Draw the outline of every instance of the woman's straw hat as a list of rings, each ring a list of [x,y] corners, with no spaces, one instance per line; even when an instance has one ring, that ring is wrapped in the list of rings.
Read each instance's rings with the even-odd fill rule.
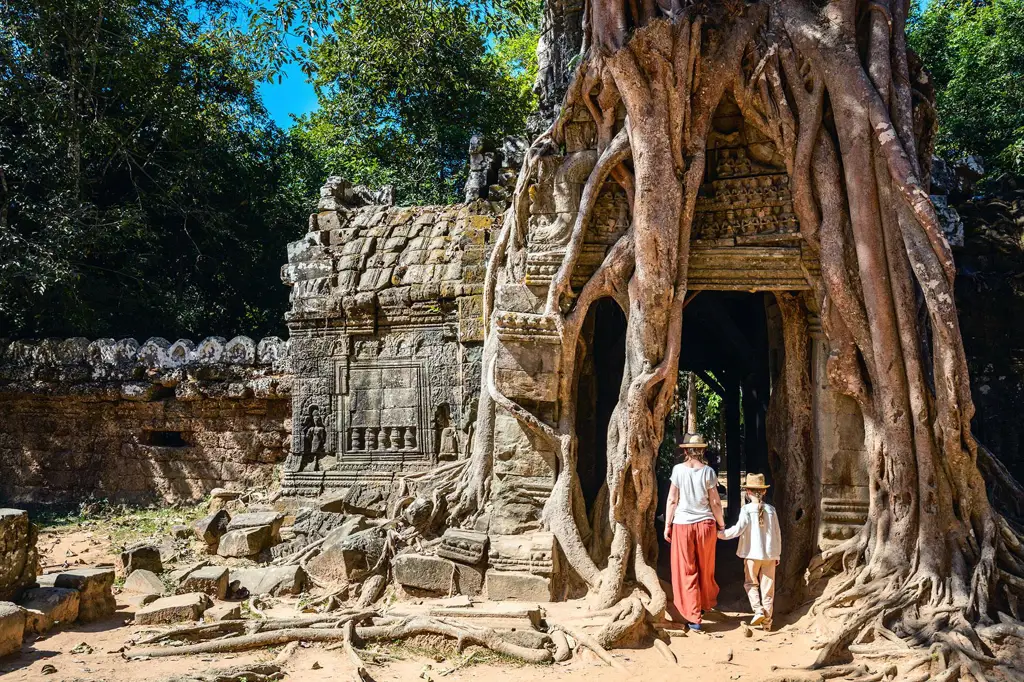
[[[770,486],[765,484],[765,478],[764,474],[747,473],[743,486],[744,489],[761,490],[767,490]]]
[[[699,434],[688,434],[690,433],[684,435],[683,439],[679,442],[678,447],[683,448],[706,448],[707,444],[703,436]]]

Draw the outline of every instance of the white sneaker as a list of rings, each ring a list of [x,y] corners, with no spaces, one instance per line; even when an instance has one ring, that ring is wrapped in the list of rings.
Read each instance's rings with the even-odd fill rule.
[[[764,613],[756,613],[750,623],[751,626],[756,626],[761,624],[765,619]]]

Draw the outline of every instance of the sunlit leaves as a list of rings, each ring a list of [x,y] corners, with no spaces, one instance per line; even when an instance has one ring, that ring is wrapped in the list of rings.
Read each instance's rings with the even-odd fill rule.
[[[1024,174],[1024,0],[933,0],[924,11],[915,15],[908,28],[909,43],[920,55],[935,81],[940,125],[938,143],[941,152],[954,157],[969,154],[982,154],[990,172],[1009,171]]]

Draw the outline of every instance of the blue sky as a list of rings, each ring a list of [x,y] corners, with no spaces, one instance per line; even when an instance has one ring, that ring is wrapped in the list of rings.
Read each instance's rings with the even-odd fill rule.
[[[272,83],[265,83],[260,86],[260,94],[267,109],[274,121],[282,128],[289,128],[294,122],[293,116],[297,116],[314,111],[317,107],[317,100],[313,86],[307,80],[306,76],[301,70],[298,64],[292,63],[285,67],[280,84],[276,80]]]

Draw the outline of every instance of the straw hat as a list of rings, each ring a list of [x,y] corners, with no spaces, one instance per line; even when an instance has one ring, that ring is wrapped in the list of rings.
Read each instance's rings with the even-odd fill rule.
[[[765,484],[765,478],[764,474],[747,473],[742,489],[765,490],[771,486]]]
[[[706,448],[707,444],[703,436],[699,434],[691,434],[687,433],[678,444],[678,447],[683,448]]]

